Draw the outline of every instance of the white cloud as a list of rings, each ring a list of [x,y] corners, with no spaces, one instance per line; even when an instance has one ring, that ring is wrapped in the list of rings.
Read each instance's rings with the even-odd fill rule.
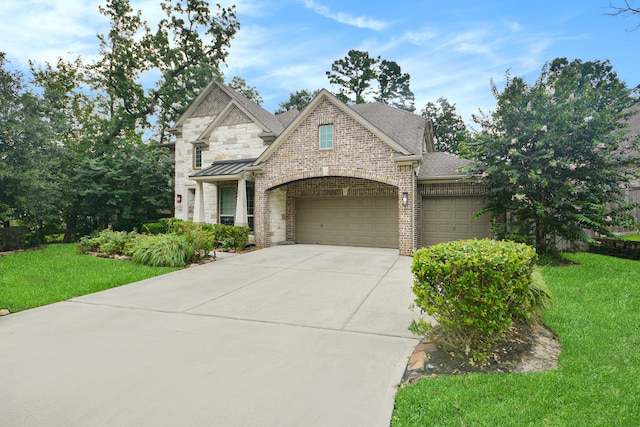
[[[514,32],[519,32],[523,30],[524,30],[524,26],[519,23],[520,22],[513,21],[503,20],[504,25],[510,30]]]
[[[328,7],[316,3],[311,0],[305,0],[306,7],[321,15],[338,22],[344,24],[360,28],[370,29],[376,31],[381,31],[388,27],[389,24],[383,21],[373,19],[362,16],[356,17],[350,15],[342,12],[332,13]]]
[[[427,46],[436,36],[438,34],[432,31],[422,30],[424,31],[408,31],[404,34],[402,38],[407,41],[417,46]]]

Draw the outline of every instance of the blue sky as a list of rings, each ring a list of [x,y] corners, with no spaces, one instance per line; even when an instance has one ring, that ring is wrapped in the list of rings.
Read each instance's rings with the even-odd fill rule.
[[[630,31],[640,23],[640,17],[611,17],[610,0],[483,0],[412,0],[342,0],[224,0],[223,5],[236,4],[241,28],[233,41],[224,72],[228,80],[237,75],[256,88],[264,99],[263,107],[272,112],[296,90],[326,88],[332,91],[325,74],[334,60],[344,57],[350,49],[366,50],[372,55],[395,61],[410,75],[418,112],[428,102],[443,96],[456,105],[458,111],[468,123],[479,108],[489,112],[495,105],[490,88],[491,78],[499,85],[507,69],[514,75],[534,81],[544,63],[557,57],[610,60],[619,77],[632,87],[640,84],[640,30]],[[98,11],[101,0],[1,0],[0,5],[0,50],[5,52],[13,68],[28,69],[27,60],[55,62],[59,56],[69,59],[79,55],[88,60],[95,58],[99,49],[96,34],[108,32],[108,22]],[[152,26],[161,16],[158,0],[131,0],[133,7],[143,11],[143,16]],[[612,4],[622,5],[624,0],[611,0]],[[640,5],[639,0],[630,0],[630,5]]]

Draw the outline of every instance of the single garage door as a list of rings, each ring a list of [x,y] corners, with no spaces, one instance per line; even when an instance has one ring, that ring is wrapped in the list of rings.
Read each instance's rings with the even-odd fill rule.
[[[296,198],[296,210],[295,233],[297,243],[398,248],[398,201],[396,197],[333,197],[329,198]]]
[[[482,197],[424,197],[422,208],[423,223],[422,228],[422,246],[428,246],[443,242],[466,239],[491,237],[491,231],[490,215],[486,214],[476,219],[473,219],[475,213],[482,208]]]

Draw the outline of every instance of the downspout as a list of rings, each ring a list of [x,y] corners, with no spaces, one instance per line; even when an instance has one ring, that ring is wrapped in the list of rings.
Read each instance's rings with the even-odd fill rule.
[[[416,243],[417,239],[416,232],[415,215],[415,211],[417,204],[417,188],[415,180],[415,172],[416,166],[412,164],[412,191],[413,195],[412,212],[412,233],[413,237],[412,242],[413,252],[417,251]]]

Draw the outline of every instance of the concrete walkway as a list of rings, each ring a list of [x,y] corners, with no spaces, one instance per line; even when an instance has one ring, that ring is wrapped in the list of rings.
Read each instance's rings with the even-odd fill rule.
[[[396,384],[400,381],[409,355],[418,341],[406,329],[414,315],[408,308],[412,301],[410,257],[399,257],[396,250],[305,245],[275,247],[223,258],[219,261],[56,304],[0,317],[0,424],[20,426],[267,426],[389,426]]]

